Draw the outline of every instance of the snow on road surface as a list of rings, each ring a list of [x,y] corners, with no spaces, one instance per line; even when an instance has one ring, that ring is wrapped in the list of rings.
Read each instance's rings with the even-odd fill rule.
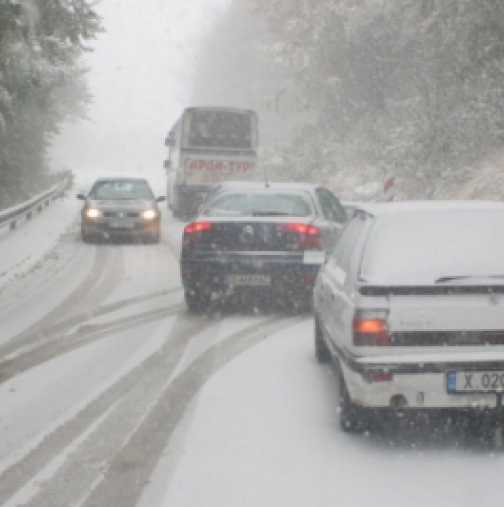
[[[415,506],[494,506],[502,500],[498,489],[504,458],[482,450],[457,449],[452,442],[443,446],[411,441],[393,446],[376,438],[341,433],[337,423],[335,380],[328,369],[317,364],[313,356],[312,323],[307,321],[292,329],[279,332],[221,370],[205,386],[184,422],[183,444],[178,444],[176,463],[168,448],[155,476],[157,480],[145,493],[142,507],[237,506],[318,506],[363,507],[371,505],[392,507]],[[168,478],[169,486],[163,497],[163,485]]]
[[[22,277],[15,277],[2,293],[0,351],[0,506],[151,507],[265,505],[363,506],[372,505],[495,506],[501,498],[495,491],[504,461],[499,453],[455,446],[454,439],[432,442],[420,439],[393,442],[373,437],[343,435],[337,424],[335,380],[329,369],[315,364],[312,348],[312,317],[230,310],[208,316],[193,316],[185,310],[177,260],[183,226],[164,214],[162,242],[158,245],[122,244],[87,245],[80,242],[78,224],[69,220],[70,228],[53,240],[54,261],[46,260]]]

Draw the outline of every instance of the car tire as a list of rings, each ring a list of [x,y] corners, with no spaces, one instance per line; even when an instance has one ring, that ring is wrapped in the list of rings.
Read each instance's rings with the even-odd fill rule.
[[[319,363],[324,364],[329,363],[331,359],[331,355],[329,350],[325,342],[324,342],[318,318],[315,316],[314,323],[314,334],[315,356]]]
[[[342,373],[338,374],[339,380],[339,411],[340,409],[339,419],[340,427],[344,432],[358,434],[365,432],[368,428],[368,415],[366,409],[357,406],[351,401]]]
[[[148,235],[144,238],[144,242],[150,244],[158,244],[160,241],[160,234],[158,230],[157,232]]]
[[[87,233],[84,227],[81,227],[81,240],[85,243],[92,243],[93,238],[92,237],[89,233]]]
[[[184,289],[184,295],[185,301],[188,308],[189,312],[196,314],[200,314],[207,310],[209,306],[210,302],[210,298],[209,294],[205,294],[198,290],[192,289]]]

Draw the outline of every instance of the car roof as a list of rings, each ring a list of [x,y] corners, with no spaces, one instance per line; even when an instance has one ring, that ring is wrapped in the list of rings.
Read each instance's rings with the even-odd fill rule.
[[[504,223],[504,203],[496,201],[408,201],[402,202],[377,204],[369,207],[376,213],[372,216],[372,226],[368,228],[361,263],[360,277],[372,285],[430,285],[440,278],[463,275],[480,276],[502,273],[502,259],[504,255],[504,240],[499,233]]]
[[[110,177],[102,177],[95,179],[95,183],[99,182],[118,181],[136,181],[149,183],[148,182],[146,178],[137,177],[117,176],[112,176]]]
[[[409,213],[414,212],[436,212],[459,211],[504,211],[504,202],[496,201],[462,200],[426,200],[422,201],[405,201],[365,203],[360,203],[357,209],[373,216],[379,217],[379,216]]]
[[[275,191],[307,191],[312,192],[321,185],[305,182],[254,182],[232,181],[228,181],[219,184],[215,189],[216,192],[225,191],[259,191],[263,190],[266,191],[270,190]]]
[[[194,106],[188,107],[183,110],[187,112],[198,111],[217,111],[243,113],[251,113],[256,114],[255,110],[234,107],[216,106],[208,106],[205,105],[201,106]]]

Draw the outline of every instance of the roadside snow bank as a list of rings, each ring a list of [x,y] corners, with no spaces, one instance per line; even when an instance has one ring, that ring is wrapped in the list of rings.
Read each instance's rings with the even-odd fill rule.
[[[60,238],[77,219],[80,203],[74,199],[66,198],[55,202],[43,213],[35,215],[31,221],[26,223],[18,229],[0,238],[0,291],[12,280],[23,275],[32,269],[39,263],[44,261]]]

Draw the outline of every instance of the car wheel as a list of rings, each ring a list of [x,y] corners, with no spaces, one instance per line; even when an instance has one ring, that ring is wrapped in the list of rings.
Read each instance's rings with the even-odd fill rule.
[[[152,244],[156,244],[160,242],[160,234],[158,230],[157,232],[148,235],[144,238],[144,242],[147,243]]]
[[[84,243],[91,243],[92,241],[92,236],[88,233],[87,233],[85,228],[83,227],[81,227],[81,238]]]
[[[362,433],[366,431],[368,425],[366,409],[359,407],[352,403],[342,374],[340,372],[339,377],[339,402],[340,416],[339,420],[341,429],[347,433]]]
[[[209,306],[210,302],[210,295],[194,289],[185,289],[184,294],[186,304],[188,308],[191,313],[199,314],[204,312]]]
[[[314,332],[315,354],[316,358],[319,363],[328,363],[331,359],[331,355],[329,350],[326,344],[323,339],[321,330],[319,322],[317,317],[315,317],[314,322]]]
[[[494,418],[491,414],[476,411],[473,413],[468,414],[465,426],[465,434],[466,444],[473,445],[482,446],[486,448],[497,448],[502,447],[502,423]]]

